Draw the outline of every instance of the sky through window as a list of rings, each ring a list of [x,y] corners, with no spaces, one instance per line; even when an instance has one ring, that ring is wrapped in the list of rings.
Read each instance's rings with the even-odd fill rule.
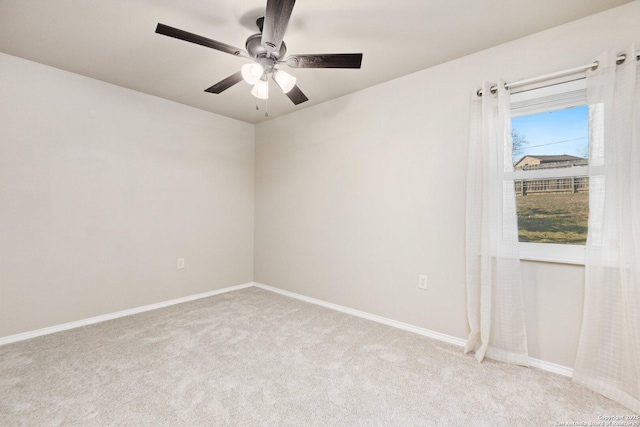
[[[513,159],[514,163],[526,155],[558,155],[565,154],[584,158],[588,158],[588,106],[580,106],[566,109],[512,118],[511,122],[512,130],[526,140],[520,153],[514,152]]]

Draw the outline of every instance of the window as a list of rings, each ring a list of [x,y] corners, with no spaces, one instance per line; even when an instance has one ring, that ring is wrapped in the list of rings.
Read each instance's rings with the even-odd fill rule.
[[[586,98],[585,80],[584,79],[512,94],[511,99],[514,179],[521,259],[584,264],[584,246],[586,242],[589,208],[588,198],[589,182],[588,174],[589,154],[588,121],[589,111]]]

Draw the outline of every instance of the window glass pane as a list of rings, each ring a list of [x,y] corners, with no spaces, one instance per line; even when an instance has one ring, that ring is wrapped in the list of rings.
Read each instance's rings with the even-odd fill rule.
[[[588,192],[571,193],[567,192],[549,192],[547,193],[530,194],[525,196],[518,194],[516,198],[516,202],[518,217],[519,241],[526,242],[568,244],[577,244],[582,245],[586,244],[588,216]]]
[[[588,196],[589,182],[587,177],[578,175],[560,178],[545,178],[544,173],[534,179],[515,179],[515,186],[519,233],[519,241],[526,242],[572,244],[584,245],[586,241],[588,217]],[[588,106],[582,106],[512,118],[513,155],[514,171],[538,170],[542,171],[563,168],[569,168],[588,165]]]

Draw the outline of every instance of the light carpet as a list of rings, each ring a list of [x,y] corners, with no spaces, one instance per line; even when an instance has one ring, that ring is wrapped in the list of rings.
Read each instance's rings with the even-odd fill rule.
[[[0,346],[0,426],[31,425],[268,426],[455,426],[532,426],[571,422],[599,422],[598,415],[622,415],[630,412],[614,402],[572,383],[570,379],[546,372],[489,361],[479,364],[459,347],[256,288],[249,288],[7,345]]]

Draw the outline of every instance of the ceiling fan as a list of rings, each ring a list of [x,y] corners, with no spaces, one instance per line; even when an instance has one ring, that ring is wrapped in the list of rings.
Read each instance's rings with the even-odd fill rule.
[[[269,75],[276,84],[289,98],[296,105],[309,100],[297,86],[295,77],[275,67],[282,64],[295,68],[345,68],[360,69],[363,53],[336,54],[312,54],[292,55],[285,58],[286,46],[283,39],[296,0],[267,0],[265,16],[257,19],[256,24],[261,32],[249,36],[245,43],[246,51],[205,37],[159,23],[156,29],[156,33],[197,44],[237,56],[249,59],[254,62],[243,65],[241,70],[224,79],[204,91],[218,94],[243,80],[252,85],[251,94],[260,99],[267,99],[269,95]]]

